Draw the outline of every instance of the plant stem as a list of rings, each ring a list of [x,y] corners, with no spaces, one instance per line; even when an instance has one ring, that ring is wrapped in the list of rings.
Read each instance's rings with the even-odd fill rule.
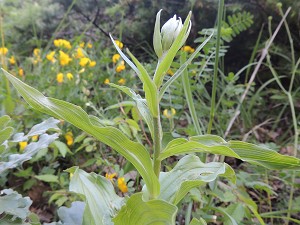
[[[192,209],[193,205],[193,201],[190,201],[187,208],[185,218],[185,225],[189,225],[190,224]]]
[[[214,119],[215,109],[216,94],[217,84],[218,67],[219,59],[220,40],[221,38],[221,26],[223,13],[224,5],[224,0],[220,0],[219,3],[218,11],[217,28],[216,50],[215,55],[214,71],[213,84],[212,94],[211,103],[210,117],[208,126],[207,131],[208,134],[210,134],[212,129],[212,124]]]
[[[162,138],[161,127],[160,114],[157,115],[160,115],[156,118],[157,117],[153,117],[154,127],[154,135],[153,139],[154,153],[153,152],[154,160],[153,168],[156,175],[159,179],[159,177],[161,166],[161,160],[158,159],[159,156],[161,151],[161,142]]]
[[[197,135],[202,135],[202,130],[201,128],[198,120],[196,111],[191,90],[190,81],[189,82],[188,72],[186,68],[183,72],[182,79],[184,90],[185,95],[189,109],[192,119]],[[181,66],[186,60],[186,52],[182,52],[181,55],[180,60]]]

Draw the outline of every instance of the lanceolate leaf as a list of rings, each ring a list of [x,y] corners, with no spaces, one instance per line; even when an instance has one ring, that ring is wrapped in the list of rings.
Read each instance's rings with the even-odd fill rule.
[[[199,220],[195,218],[193,218],[189,225],[207,225],[206,221],[201,218],[199,219],[201,220]]]
[[[192,137],[188,140],[182,138],[176,139],[170,142],[160,155],[160,159],[164,159],[170,156],[174,155],[183,154],[187,154],[193,152],[205,152],[233,157],[255,164],[263,166],[270,169],[300,169],[300,159],[294,157],[282,155],[270,149],[266,148],[240,141],[231,141],[227,142],[220,137],[213,135],[202,135],[198,136]]]
[[[3,70],[6,76],[26,101],[35,109],[60,119],[63,119],[86,132],[114,149],[124,156],[129,161],[132,163],[141,175],[150,191],[151,195],[156,196],[159,192],[159,182],[152,169],[152,162],[149,154],[143,145],[130,140],[118,129],[111,127],[99,127],[91,122],[88,115],[78,106],[57,99],[45,97],[42,93],[24,83],[14,76]]]
[[[88,223],[84,222],[83,224],[96,225],[113,225],[112,218],[116,212],[116,211],[120,209],[123,203],[123,198],[119,197],[115,192],[112,183],[107,179],[101,176],[94,173],[89,174],[82,170],[77,167],[73,167],[67,170],[71,175],[70,188],[69,186],[70,191],[76,192],[85,196],[86,206],[83,218],[83,221],[89,221]]]
[[[148,225],[152,224],[159,225],[175,225],[175,219],[177,211],[177,207],[165,201],[161,200],[151,200],[144,202],[142,198],[143,193],[138,193],[132,195],[128,200],[126,204],[121,209],[118,214],[113,220],[115,225]]]
[[[228,177],[231,181],[235,182],[235,174],[232,168],[225,163],[211,162],[213,163],[202,163],[198,157],[194,155],[187,155],[181,159],[173,169],[169,172],[161,172],[160,175],[161,192],[159,198],[176,205],[181,201],[184,197],[192,188],[203,185],[214,180],[219,176]]]
[[[129,54],[133,61],[136,65],[139,71],[139,74],[138,74],[143,84],[143,88],[145,92],[145,98],[147,102],[147,104],[153,116],[154,117],[158,117],[158,111],[159,113],[158,106],[158,92],[156,86],[148,74],[146,70],[142,65],[128,49],[128,54]]]
[[[141,96],[137,94],[131,89],[125,86],[120,86],[112,83],[108,84],[113,87],[117,88],[122,91],[134,100],[135,100],[136,104],[137,107],[142,117],[146,123],[149,129],[150,133],[153,139],[154,131],[154,126],[153,117],[152,117],[146,102],[145,99],[141,98]]]

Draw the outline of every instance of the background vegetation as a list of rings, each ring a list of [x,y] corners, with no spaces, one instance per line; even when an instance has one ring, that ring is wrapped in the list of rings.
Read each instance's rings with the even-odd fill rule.
[[[90,114],[100,117],[103,123],[119,128],[131,139],[151,145],[149,131],[144,125],[132,101],[124,94],[107,85],[109,82],[130,87],[138,93],[142,93],[142,86],[136,75],[118,55],[109,38],[109,32],[119,41],[119,48],[128,48],[143,64],[148,71],[155,71],[156,56],[152,46],[152,39],[155,16],[159,9],[164,9],[161,20],[165,22],[175,14],[183,18],[192,10],[192,30],[183,50],[189,56],[194,50],[216,26],[216,16],[218,12],[218,1],[175,0],[171,1],[145,0],[115,0],[111,1],[89,0],[50,0],[40,1],[2,0],[0,4],[1,66],[31,86],[41,90],[44,95],[64,100],[78,105]],[[300,22],[299,17],[300,1],[282,0],[279,6],[276,0],[261,0],[247,1],[227,0],[225,4],[225,11],[222,21],[221,41],[215,112],[211,133],[226,138],[247,141],[271,148],[282,154],[299,156],[300,96],[300,71],[299,67],[300,47]],[[2,152],[1,161],[5,162],[11,154],[20,154],[28,144],[40,141],[42,134],[57,135],[55,141],[41,149],[30,160],[15,168],[0,172],[0,189],[11,188],[24,196],[29,196],[32,201],[30,211],[36,214],[41,222],[58,221],[57,209],[62,206],[70,207],[72,202],[81,198],[68,190],[69,184],[69,175],[65,170],[76,165],[88,172],[95,172],[104,176],[112,181],[115,189],[120,196],[129,195],[141,190],[140,178],[130,163],[107,146],[63,121],[52,122],[48,129],[39,132],[35,135],[29,135],[32,127],[49,117],[31,109],[1,76],[1,115],[9,115],[11,119],[7,124],[15,129],[9,141],[9,152]],[[229,224],[229,219],[221,215],[229,214],[240,224],[259,224],[261,216],[268,224],[283,224],[289,218],[291,224],[300,224],[300,190],[299,171],[292,172],[288,170],[270,171],[226,156],[225,161],[237,170],[237,184],[219,179],[216,187],[193,189],[184,200],[177,219],[178,224],[185,224],[187,211],[195,217],[202,217],[212,224]],[[189,66],[187,71],[196,115],[196,123],[181,79],[173,83],[164,96],[161,105],[164,137],[163,144],[176,137],[183,137],[206,133],[209,126],[213,84],[213,67],[215,60],[216,37],[214,36]],[[253,71],[288,7],[292,7],[285,22],[268,50],[268,55],[257,72],[253,83],[250,82]],[[180,66],[180,57],[178,53],[165,79],[170,78]],[[179,158],[174,156],[167,161],[164,171],[172,169]],[[21,132],[28,134],[28,140],[18,138]],[[205,204],[218,207],[219,211],[212,208],[202,209]],[[232,121],[235,111],[240,111],[240,115]],[[219,159],[209,155],[206,160],[211,161]],[[31,221],[38,220],[31,214]]]

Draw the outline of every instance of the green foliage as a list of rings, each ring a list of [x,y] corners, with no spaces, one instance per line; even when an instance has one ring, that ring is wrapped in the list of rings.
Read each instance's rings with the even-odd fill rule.
[[[6,189],[1,191],[0,202],[0,212],[1,216],[0,223],[3,224],[28,224],[30,223],[25,223],[26,218],[30,215],[29,207],[31,206],[32,202],[29,197],[23,197],[19,194],[11,189]]]
[[[245,11],[230,15],[227,16],[228,23],[227,23],[224,21],[223,21],[221,29],[221,35],[223,40],[227,42],[231,42],[233,39],[235,37],[241,33],[241,32],[246,30],[250,28],[253,23],[253,15],[250,13]]]

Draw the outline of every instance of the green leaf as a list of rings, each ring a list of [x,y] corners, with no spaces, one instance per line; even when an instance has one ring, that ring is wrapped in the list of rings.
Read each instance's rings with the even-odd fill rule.
[[[241,224],[243,220],[245,212],[244,206],[240,203],[234,203],[236,204],[232,204],[225,209],[223,210],[228,214],[235,219],[236,223]],[[231,223],[231,222],[229,218],[226,218],[224,222],[224,225],[230,225]]]
[[[18,193],[17,192],[12,190],[13,189],[5,189],[0,192],[1,193],[0,198],[0,215],[5,214],[11,215],[15,217],[20,219],[25,220],[26,218],[29,214],[30,213],[29,208],[32,203],[32,202],[29,197],[23,197]]]
[[[116,150],[134,165],[143,178],[150,192],[153,197],[157,196],[159,192],[159,182],[152,168],[152,162],[149,154],[145,147],[139,143],[130,140],[119,130],[113,127],[101,127],[96,125],[91,122],[89,116],[78,106],[57,99],[45,97],[42,93],[24,83],[14,76],[3,70],[5,75],[15,87],[22,96],[33,108],[42,112],[66,121],[81,129],[92,136]]]
[[[231,225],[238,225],[234,218],[224,210],[222,208],[218,207],[219,208],[213,207],[209,207],[209,208],[214,210],[223,214],[227,220],[227,221],[231,223]]]
[[[154,29],[153,38],[153,44],[154,50],[156,54],[158,57],[159,59],[162,56],[163,52],[162,47],[160,27],[160,17],[162,9],[157,13],[156,18],[156,20]]]
[[[1,129],[5,128],[10,121],[11,120],[9,116],[7,115],[3,115],[5,116],[1,116],[0,119],[0,129]]]
[[[4,143],[3,142],[9,139],[12,134],[14,130],[12,127],[7,127],[3,129],[0,131],[0,145]]]
[[[206,221],[204,219],[200,218],[200,220],[199,220],[195,218],[193,218],[189,225],[207,225]]]
[[[143,84],[143,89],[145,92],[145,98],[147,102],[147,104],[153,117],[158,117],[158,111],[159,113],[158,106],[158,92],[156,86],[150,77],[146,70],[142,65],[128,49],[127,51],[133,61],[136,65],[139,71],[138,75]]]
[[[183,72],[196,56],[200,51],[207,43],[211,38],[213,36],[213,32],[201,45],[197,47],[195,51],[184,64],[180,66],[180,67],[170,79],[162,86],[160,91],[159,94],[159,99],[161,99],[166,91],[173,82],[180,77],[183,73]]]
[[[54,143],[53,143],[57,148],[62,156],[65,157],[68,151],[71,155],[72,153],[71,151],[66,144],[60,141],[54,141]]]
[[[165,201],[161,200],[155,200],[143,201],[143,193],[136,193],[131,196],[126,203],[121,209],[115,218],[113,218],[114,225],[131,225],[135,224],[142,225],[146,225],[150,224],[157,225],[175,225],[175,219],[177,211],[177,207]]]
[[[233,182],[235,182],[235,174],[232,168],[225,163],[212,162],[210,163],[202,163],[198,157],[194,155],[187,155],[181,159],[173,169],[169,172],[161,172],[160,175],[161,192],[159,198],[171,203],[177,205],[192,188],[200,186],[205,184],[214,180],[219,176],[227,177]]]
[[[143,100],[140,95],[136,94],[133,90],[125,86],[120,86],[112,83],[108,84],[113,87],[117,88],[122,91],[134,100],[135,100],[136,104],[137,107],[140,114],[146,123],[149,129],[150,133],[153,139],[154,131],[154,126],[153,117],[152,117],[146,102],[144,98]]]
[[[50,183],[52,182],[56,183],[60,182],[58,180],[58,176],[57,176],[50,174],[46,174],[44,175],[36,175],[35,178],[37,178],[39,180]]]
[[[188,140],[181,138],[175,139],[169,143],[160,155],[159,159],[164,159],[170,156],[180,154],[186,154],[194,152],[204,152],[223,155],[236,158],[255,164],[263,166],[269,169],[300,169],[300,159],[294,157],[282,155],[270,149],[252,144],[240,141],[231,141],[227,142],[219,136],[213,135],[201,135],[192,137]]]
[[[28,145],[27,145],[22,154],[13,154],[9,155],[8,160],[8,162],[0,162],[0,174],[6,170],[9,169],[14,168],[21,164],[25,161],[29,160],[37,153],[42,149],[48,147],[50,143],[51,143],[58,138],[58,134],[54,134],[50,135],[46,134],[42,134],[44,135],[41,135],[38,141],[39,142],[32,142]]]
[[[44,134],[46,131],[51,130],[55,130],[53,131],[59,132],[60,130],[57,125],[60,121],[51,117],[44,121],[38,124],[34,125],[31,129],[27,134],[28,135],[24,135],[24,133],[19,133],[15,134],[12,141],[15,142],[27,141],[29,137],[33,137],[32,136]]]
[[[101,176],[94,173],[89,174],[82,170],[77,167],[73,167],[67,170],[71,174],[72,178],[71,178],[69,190],[81,194],[85,196],[86,207],[83,218],[83,224],[96,225],[113,225],[111,218],[115,215],[116,211],[120,209],[123,203],[123,198],[119,197],[115,192],[112,183],[107,179]]]
[[[171,47],[167,52],[163,54],[159,60],[159,63],[154,76],[154,82],[158,89],[161,85],[164,77],[171,65],[177,53],[180,48],[184,43],[186,40],[188,35],[191,28],[191,24],[190,20],[191,16],[191,12],[190,12],[187,17],[180,32],[174,41]]]
[[[72,202],[71,207],[69,208],[63,206],[58,209],[58,215],[63,225],[82,225],[84,209],[85,207],[85,203],[78,201],[74,201],[76,202]]]

